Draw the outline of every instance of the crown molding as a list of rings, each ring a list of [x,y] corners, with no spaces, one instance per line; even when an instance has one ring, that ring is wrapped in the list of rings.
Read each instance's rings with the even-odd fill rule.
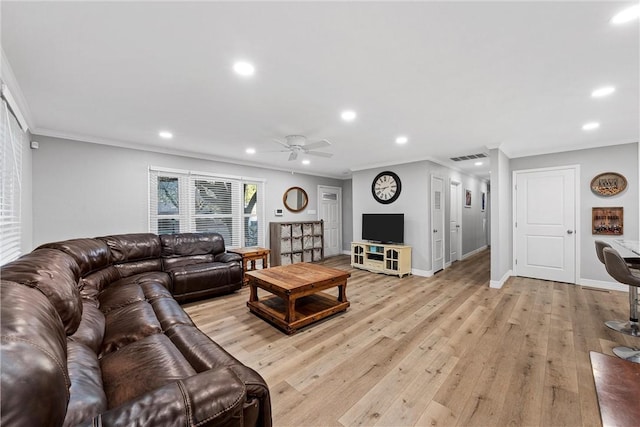
[[[351,177],[339,176],[328,174],[315,173],[312,171],[277,167],[261,164],[257,162],[246,161],[198,152],[156,146],[128,141],[124,141],[69,133],[41,128],[36,128],[31,131],[34,140],[41,136],[62,139],[86,143],[110,146],[141,151],[185,157],[243,166],[246,166],[295,174],[305,175],[342,180],[348,179]]]

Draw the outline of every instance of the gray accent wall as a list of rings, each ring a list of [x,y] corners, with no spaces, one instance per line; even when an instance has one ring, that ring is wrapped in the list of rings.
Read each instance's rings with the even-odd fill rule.
[[[578,210],[580,222],[580,242],[579,253],[580,279],[614,282],[597,258],[594,243],[596,239],[607,241],[618,238],[633,240],[639,240],[639,167],[638,143],[631,143],[606,147],[510,159],[510,171],[573,165],[580,165],[579,197],[580,203]],[[621,205],[624,209],[624,233],[623,237],[611,236],[593,235],[591,230],[592,214],[592,207],[616,207]],[[590,189],[591,180],[597,175],[604,172],[616,172],[625,176],[628,183],[627,190],[618,195],[610,197],[601,197],[593,193]]]
[[[449,219],[450,182],[453,180],[461,183],[462,191],[461,207],[464,202],[464,189],[470,189],[473,195],[472,208],[462,208],[462,255],[469,254],[488,245],[487,239],[486,218],[489,211],[481,212],[480,205],[480,193],[488,190],[487,182],[429,161],[416,162],[369,169],[354,172],[352,180],[353,200],[353,232],[350,241],[362,241],[362,213],[403,213],[405,217],[405,244],[412,247],[412,268],[423,273],[431,272],[432,259],[431,240],[431,216],[430,195],[432,174],[442,178],[444,182],[445,210],[445,262],[450,262]],[[387,205],[378,203],[372,196],[371,185],[376,175],[385,170],[393,171],[400,177],[402,188],[399,198],[394,202]]]
[[[33,136],[40,144],[40,149],[32,151],[33,171],[33,247],[48,242],[73,238],[148,231],[149,166],[206,172],[265,179],[265,213],[267,223],[273,221],[295,221],[317,219],[317,185],[343,187],[342,180],[207,160],[42,136]],[[302,213],[292,213],[284,209],[282,199],[285,190],[292,186],[300,186],[308,193],[309,201],[307,208]],[[344,211],[350,204],[343,203],[343,220],[352,216],[351,211]],[[284,210],[284,217],[275,217],[274,212],[278,207]],[[268,225],[265,224],[265,244],[268,245]],[[316,213],[309,214],[310,209]]]

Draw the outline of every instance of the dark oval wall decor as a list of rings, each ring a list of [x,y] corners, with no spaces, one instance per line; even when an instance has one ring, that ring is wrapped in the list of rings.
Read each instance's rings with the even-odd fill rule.
[[[621,193],[627,188],[627,180],[623,175],[613,172],[605,172],[607,173],[602,173],[594,177],[591,182],[591,188],[592,192],[598,195],[608,197]]]

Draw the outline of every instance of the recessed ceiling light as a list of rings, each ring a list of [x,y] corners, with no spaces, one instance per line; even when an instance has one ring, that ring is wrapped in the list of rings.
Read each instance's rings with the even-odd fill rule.
[[[253,148],[248,148],[244,151],[248,154],[255,154],[256,152],[257,151]]]
[[[483,164],[483,162],[479,161],[477,162],[475,162],[474,165],[477,166],[482,166]]]
[[[408,142],[408,138],[405,136],[398,136],[395,141],[398,144],[404,144]]]
[[[355,111],[351,110],[346,110],[341,113],[341,118],[345,121],[349,122],[355,120],[355,119],[357,115]]]
[[[605,86],[607,87],[602,87],[594,90],[593,92],[592,90],[591,96],[594,97],[598,98],[599,97],[603,97],[611,94],[615,91],[615,87],[611,86]]]
[[[165,139],[169,139],[173,138],[173,134],[171,132],[167,131],[161,131],[157,134],[162,138]]]
[[[640,5],[637,4],[621,11],[614,16],[610,21],[614,24],[621,24],[632,21],[632,20],[637,19],[640,15]]]
[[[306,159],[304,160],[302,160],[302,164],[307,165],[311,164],[310,163],[310,160]]]
[[[251,63],[242,61],[239,61],[234,64],[233,68],[236,73],[242,76],[252,76],[255,72],[255,68]]]
[[[593,130],[599,128],[600,124],[597,122],[591,122],[583,125],[582,128],[584,130]]]

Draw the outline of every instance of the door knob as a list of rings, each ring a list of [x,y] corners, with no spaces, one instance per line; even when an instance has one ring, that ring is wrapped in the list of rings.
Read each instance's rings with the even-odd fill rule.
[[[572,235],[574,231],[572,230],[567,230],[567,234],[571,235],[571,233]]]

